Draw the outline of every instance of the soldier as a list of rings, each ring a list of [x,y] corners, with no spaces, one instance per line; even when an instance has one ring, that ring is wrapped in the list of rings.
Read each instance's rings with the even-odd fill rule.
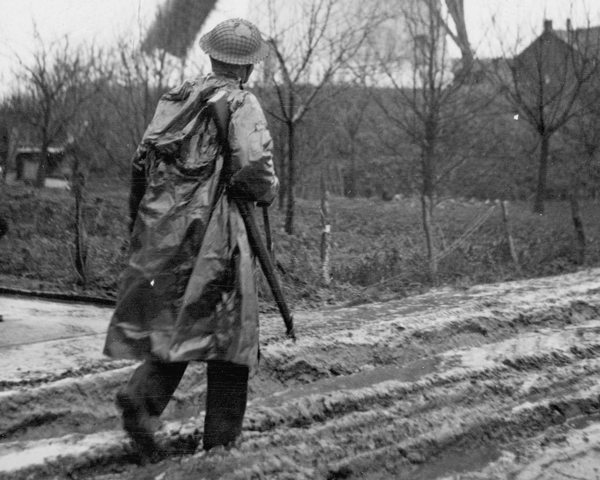
[[[241,432],[246,405],[248,379],[258,367],[258,300],[254,259],[243,222],[235,203],[236,198],[267,204],[273,201],[279,186],[272,162],[272,141],[262,109],[254,95],[243,89],[257,63],[268,57],[269,47],[253,24],[240,18],[224,21],[200,39],[201,48],[211,57],[212,74],[189,81],[164,95],[133,159],[130,203],[131,235],[129,264],[122,277],[117,304],[108,330],[104,352],[111,357],[134,359],[143,361],[124,388],[117,393],[117,406],[122,410],[124,429],[145,452],[155,451],[154,426],[180,381],[189,361],[207,361],[207,391],[203,446],[207,450],[218,445],[231,446]],[[230,114],[228,146],[224,149],[217,140],[217,127],[207,108],[207,100],[219,92],[226,92]]]

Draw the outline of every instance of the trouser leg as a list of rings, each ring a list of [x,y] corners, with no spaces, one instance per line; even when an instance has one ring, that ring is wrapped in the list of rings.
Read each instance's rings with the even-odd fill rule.
[[[226,446],[234,441],[241,434],[247,399],[247,392],[249,371],[248,367],[226,362],[209,361],[207,367],[207,389],[205,422],[203,438],[203,448],[207,450],[220,445]]]
[[[160,416],[165,409],[186,370],[188,362],[168,362],[146,361],[136,369],[124,390],[130,396],[140,400],[142,405],[150,416]]]
[[[137,368],[126,386],[117,393],[116,404],[122,410],[123,422],[123,428],[139,447],[145,455],[150,455],[157,448],[153,437],[155,428],[152,423],[151,417],[157,417],[164,411],[183,375],[187,366],[186,362],[176,363],[152,362],[148,361]]]

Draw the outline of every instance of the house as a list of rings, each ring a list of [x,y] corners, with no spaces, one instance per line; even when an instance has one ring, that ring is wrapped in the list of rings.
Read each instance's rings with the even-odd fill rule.
[[[544,214],[544,202],[547,197],[549,171],[562,169],[562,181],[566,172],[568,188],[575,188],[576,177],[568,172],[579,169],[582,165],[573,154],[563,162],[559,162],[554,155],[551,141],[559,130],[566,131],[567,126],[578,119],[588,117],[588,107],[597,103],[600,93],[599,69],[600,37],[600,27],[573,29],[569,20],[565,30],[555,30],[551,20],[545,20],[543,31],[534,41],[508,63],[511,71],[511,79],[501,85],[506,97],[518,112],[517,118],[522,120],[536,135],[539,142],[539,160],[534,212]],[[582,131],[583,135],[592,134],[587,140],[581,137],[576,142],[583,144],[596,137],[595,149],[599,146],[597,140],[596,122],[589,122],[592,128],[571,128],[568,136],[575,138],[574,132]],[[560,181],[556,176],[553,180],[555,187]],[[589,117],[593,119],[595,113]]]
[[[536,39],[512,60],[511,68],[515,77],[513,81],[520,83],[522,87],[529,87],[533,95],[541,96],[540,100],[544,103],[554,101],[558,96],[568,98],[569,91],[579,87],[593,76],[596,68],[600,51],[600,26],[596,27],[580,29],[573,29],[568,19],[565,30],[554,30],[552,20],[545,20],[543,31]]]

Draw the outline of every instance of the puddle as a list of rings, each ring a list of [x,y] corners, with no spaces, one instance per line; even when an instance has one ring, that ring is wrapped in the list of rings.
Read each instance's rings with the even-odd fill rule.
[[[502,453],[498,447],[489,447],[476,448],[470,451],[466,451],[458,449],[451,449],[447,451],[439,457],[430,459],[426,465],[420,466],[409,472],[406,471],[400,472],[394,477],[398,480],[433,480],[437,479],[450,480],[454,478],[460,478],[460,475],[475,471],[481,470],[487,465],[498,460]]]
[[[578,430],[582,430],[588,427],[593,424],[600,423],[600,413],[594,413],[596,414],[585,415],[574,417],[569,419],[564,423],[569,427]]]
[[[297,398],[314,394],[324,394],[335,391],[365,388],[379,383],[391,380],[406,382],[416,382],[424,376],[437,372],[442,361],[438,356],[413,362],[402,367],[394,366],[378,367],[347,376],[333,377],[319,380],[310,384],[296,387],[276,393],[269,397],[256,399],[253,405],[258,405],[271,407],[283,403],[286,399]]]

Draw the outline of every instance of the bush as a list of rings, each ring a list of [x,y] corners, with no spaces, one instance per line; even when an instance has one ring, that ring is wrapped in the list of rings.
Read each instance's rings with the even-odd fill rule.
[[[412,198],[389,202],[370,199],[351,199],[333,197],[329,205],[332,219],[331,285],[324,285],[320,277],[319,253],[321,225],[318,201],[297,200],[296,234],[292,236],[283,233],[284,215],[274,207],[270,209],[276,256],[285,293],[295,308],[352,301],[367,301],[412,294],[429,287],[420,203]],[[510,205],[510,220],[520,260],[520,269],[513,264],[506,245],[501,213],[498,207],[479,229],[441,259],[439,265],[439,284],[451,286],[460,286],[563,273],[576,270],[570,209],[566,202],[547,203],[547,215],[532,214],[530,204],[516,203]],[[79,290],[72,259],[73,245],[73,198],[68,191],[32,189],[8,184],[3,190],[0,215],[7,219],[10,226],[9,233],[0,240],[0,283],[4,286],[21,285],[49,290]],[[85,220],[89,244],[89,281],[86,293],[115,296],[120,274],[126,262],[127,234],[127,190],[123,187],[97,186],[86,194]],[[481,202],[447,201],[437,207],[434,214],[437,248],[444,253],[479,218],[494,205]],[[593,220],[596,204],[581,205],[589,244],[586,267],[600,264],[600,257],[595,241],[600,235],[600,229]],[[263,281],[259,287],[265,308],[273,308],[267,286]]]

